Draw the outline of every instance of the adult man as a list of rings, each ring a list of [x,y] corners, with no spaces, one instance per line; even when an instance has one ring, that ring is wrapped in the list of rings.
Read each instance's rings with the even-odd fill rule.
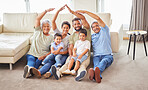
[[[52,67],[52,72],[55,78],[58,80],[62,74],[68,67],[69,60],[70,60],[73,55],[72,51],[75,43],[79,38],[79,36],[78,38],[79,32],[82,28],[82,24],[83,26],[83,28],[87,30],[87,36],[86,40],[89,40],[90,42],[91,38],[91,34],[90,27],[88,23],[83,15],[75,12],[73,11],[66,5],[66,6],[70,12],[71,13],[77,17],[79,18],[74,18],[72,21],[72,25],[75,30],[75,32],[70,36],[69,43],[69,55],[70,55],[66,61],[66,62],[59,70],[55,68],[57,67],[53,66]],[[79,81],[83,79],[87,72],[86,69],[90,62],[90,52],[89,50],[89,55],[87,59],[81,64],[79,70],[78,68],[78,73],[75,79],[77,81]]]
[[[95,32],[92,36],[91,38],[92,40],[93,53],[94,57],[93,55],[93,60],[94,68],[90,68],[89,71],[89,79],[91,80],[95,79],[96,81],[96,82],[100,83],[101,81],[101,77],[102,79],[101,73],[108,67],[112,64],[113,60],[113,58],[111,46],[110,34],[108,26],[104,23],[100,17],[95,14],[92,13],[87,11],[82,10],[79,10],[75,12],[81,13],[85,13],[96,20],[98,21],[93,22],[91,26],[92,30]]]

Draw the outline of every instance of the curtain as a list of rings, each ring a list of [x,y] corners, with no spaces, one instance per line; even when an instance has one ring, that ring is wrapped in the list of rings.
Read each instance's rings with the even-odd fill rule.
[[[133,0],[132,3],[131,17],[129,30],[144,30],[148,32],[148,6],[148,0]],[[137,38],[137,41],[141,41],[142,39],[139,35]],[[145,34],[145,40],[148,40],[148,33],[147,34],[146,36]]]

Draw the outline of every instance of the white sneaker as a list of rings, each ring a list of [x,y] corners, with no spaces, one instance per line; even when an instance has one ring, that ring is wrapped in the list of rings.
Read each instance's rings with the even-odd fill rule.
[[[57,70],[56,66],[52,65],[51,70],[51,71],[53,75],[56,79],[57,81],[60,77],[61,73],[60,74],[59,70]]]
[[[56,75],[57,73],[58,78],[62,77],[61,76],[61,74],[59,70],[57,70]]]
[[[68,69],[63,72],[61,73],[64,74],[71,74],[71,71]]]
[[[28,78],[30,74],[30,69],[28,65],[27,64],[24,68],[24,73],[23,77],[26,78]]]
[[[74,70],[69,71],[71,72],[71,75],[76,75],[76,71]]]
[[[77,75],[75,79],[77,81],[79,81],[83,79],[86,75],[87,71],[85,70],[81,72],[79,72],[81,73]]]

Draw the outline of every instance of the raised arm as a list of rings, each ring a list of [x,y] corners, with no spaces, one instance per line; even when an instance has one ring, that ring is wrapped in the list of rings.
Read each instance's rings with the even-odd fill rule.
[[[68,7],[69,12],[76,16],[77,17],[81,19],[82,24],[86,29],[90,29],[90,27],[87,21],[83,15],[79,13],[75,12],[72,10],[66,5],[67,9]]]
[[[62,11],[65,7],[65,5],[59,9],[56,13],[52,21],[52,28],[54,31],[57,27],[56,22],[55,22],[60,11]]]
[[[91,17],[97,20],[97,21],[99,25],[99,26],[104,27],[105,27],[105,24],[101,18],[97,15],[88,11],[82,10],[77,10],[76,12],[85,14],[83,13],[85,13],[89,15]]]
[[[36,19],[35,24],[35,28],[39,26],[40,26],[40,21],[46,13],[54,10],[56,8],[50,8],[46,10],[39,15],[38,16]]]

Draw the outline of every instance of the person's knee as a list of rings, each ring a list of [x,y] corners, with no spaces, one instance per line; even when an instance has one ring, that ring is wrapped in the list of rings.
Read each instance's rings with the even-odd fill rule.
[[[76,60],[76,64],[80,64],[81,62],[78,60]]]
[[[58,56],[54,58],[56,59],[54,60],[60,61],[60,57]]]
[[[31,57],[29,57],[28,56],[27,61],[35,61],[35,58]]]
[[[103,64],[111,64],[113,62],[112,59],[108,58],[104,58],[106,59],[102,60]]]

